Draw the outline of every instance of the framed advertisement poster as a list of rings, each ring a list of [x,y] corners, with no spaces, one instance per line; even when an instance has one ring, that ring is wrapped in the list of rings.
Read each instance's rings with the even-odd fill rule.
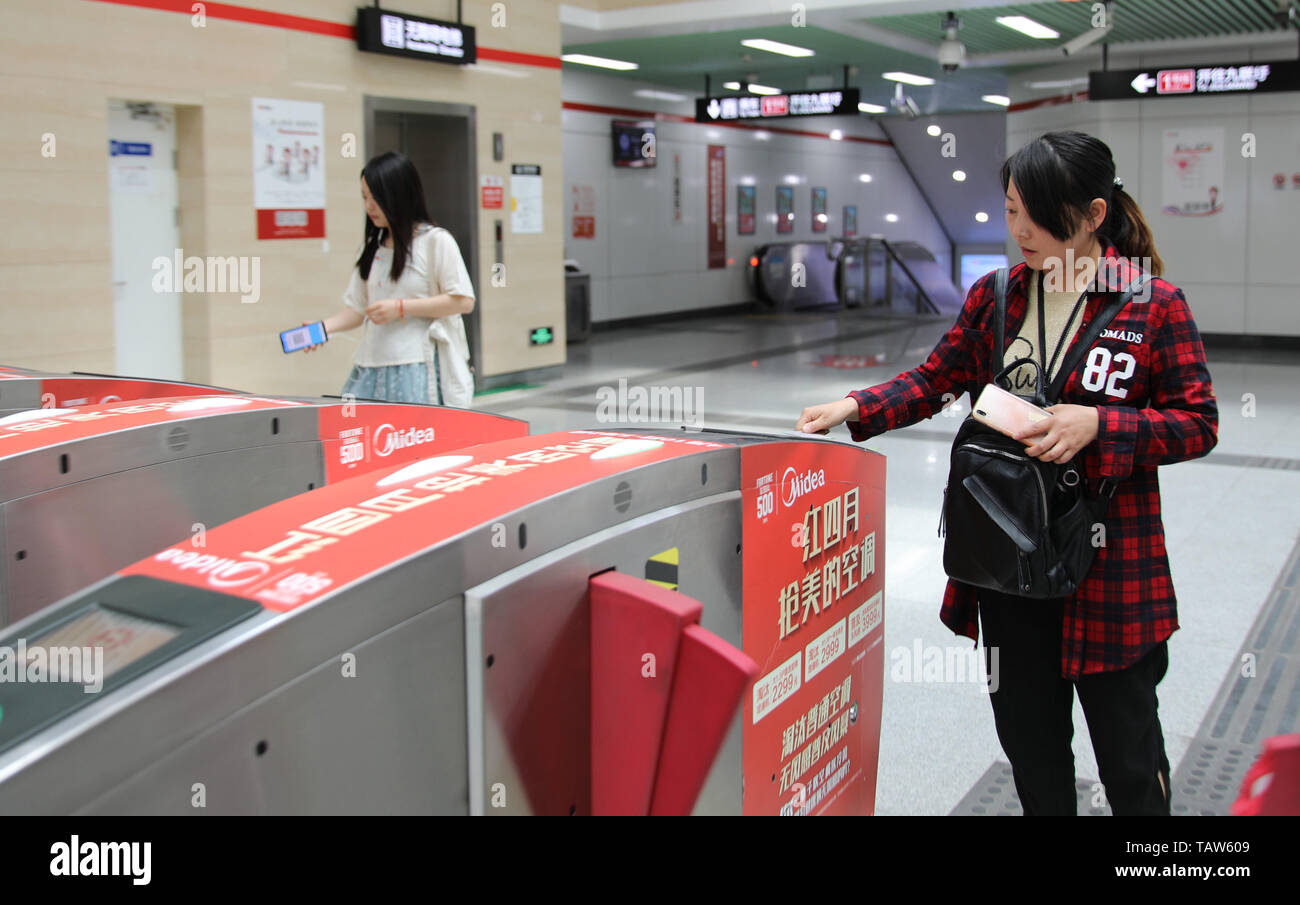
[[[324,171],[327,155],[321,151],[327,145],[323,125],[324,104],[316,102],[254,97],[252,101],[252,150],[254,206],[258,239],[324,238],[325,234],[326,185]]]
[[[708,169],[707,219],[708,225],[708,269],[726,268],[727,263],[725,229],[725,145],[709,145],[707,161]]]
[[[753,235],[756,230],[756,187],[751,185],[739,185],[737,189],[738,235]]]
[[[843,208],[843,235],[846,237],[855,237],[857,234],[857,205],[845,205]]]
[[[776,191],[777,232],[783,234],[792,233],[794,228],[794,191],[792,186],[777,186]]]
[[[811,192],[811,209],[812,221],[811,226],[813,232],[826,232],[829,218],[827,212],[827,189],[823,187],[812,187]]]

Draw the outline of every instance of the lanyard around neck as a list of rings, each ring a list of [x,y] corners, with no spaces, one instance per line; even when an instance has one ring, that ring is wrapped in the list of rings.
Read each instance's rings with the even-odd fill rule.
[[[1047,364],[1041,378],[1044,383],[1050,383],[1053,373],[1071,327],[1087,297],[1089,291],[1085,289],[1076,302],[1063,328],[1054,350],[1049,364]],[[1038,304],[1038,324],[1040,359],[1047,362],[1045,318],[1045,308],[1043,282],[1043,271],[1039,270],[1037,274]],[[1042,389],[1046,392],[1046,385]]]

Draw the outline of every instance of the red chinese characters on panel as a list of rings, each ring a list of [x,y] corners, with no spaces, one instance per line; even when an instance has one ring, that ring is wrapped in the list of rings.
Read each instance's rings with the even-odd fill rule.
[[[744,611],[743,650],[762,667],[743,712],[744,814],[861,815],[873,813],[883,680],[884,458],[871,452],[831,443],[789,443],[745,447],[742,456]]]

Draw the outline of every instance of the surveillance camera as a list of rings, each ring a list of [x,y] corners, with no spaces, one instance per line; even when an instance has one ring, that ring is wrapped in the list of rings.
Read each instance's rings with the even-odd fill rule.
[[[959,41],[946,38],[940,42],[938,50],[938,60],[944,72],[951,72],[956,70],[964,64],[966,52],[966,47]]]
[[[957,38],[957,33],[961,26],[961,21],[950,11],[942,24],[944,36],[939,45],[938,52],[938,61],[945,72],[955,71],[963,65],[965,60],[966,48]]]
[[[1065,57],[1076,55],[1108,35],[1113,27],[1112,23],[1105,26],[1089,30],[1072,39],[1060,47]]]

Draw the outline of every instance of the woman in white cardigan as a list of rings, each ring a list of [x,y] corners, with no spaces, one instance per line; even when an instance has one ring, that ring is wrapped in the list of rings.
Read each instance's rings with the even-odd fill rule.
[[[362,398],[468,407],[473,391],[468,362],[469,352],[461,316],[473,310],[476,297],[457,243],[448,231],[436,226],[427,212],[420,176],[408,156],[388,151],[370,160],[361,173],[361,191],[366,213],[364,245],[343,298],[344,308],[324,321],[328,335],[365,325],[353,368],[341,392]]]

